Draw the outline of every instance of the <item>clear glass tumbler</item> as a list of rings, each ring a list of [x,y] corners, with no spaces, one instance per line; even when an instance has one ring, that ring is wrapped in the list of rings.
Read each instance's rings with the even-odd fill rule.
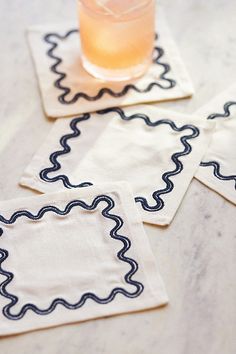
[[[79,4],[78,11],[79,15],[82,61],[84,67],[86,71],[95,77],[104,80],[119,81],[131,79],[142,75],[147,69],[151,62],[154,43],[155,31],[155,0],[78,0]]]

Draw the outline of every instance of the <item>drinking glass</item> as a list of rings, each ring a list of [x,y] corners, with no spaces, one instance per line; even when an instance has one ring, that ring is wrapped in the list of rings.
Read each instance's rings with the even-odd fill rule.
[[[142,75],[147,69],[151,62],[154,43],[155,31],[155,0],[78,0],[79,5],[78,7],[80,30],[82,61],[83,66],[87,72],[96,77],[104,80],[119,81],[131,79]]]

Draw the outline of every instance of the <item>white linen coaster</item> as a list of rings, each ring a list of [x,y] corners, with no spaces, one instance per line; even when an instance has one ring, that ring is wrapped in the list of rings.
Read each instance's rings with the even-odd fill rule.
[[[215,128],[210,145],[209,146],[195,175],[197,179],[236,205],[236,124],[236,84],[228,90],[219,95],[196,112],[201,116],[215,122]]]
[[[0,202],[0,235],[0,335],[6,335],[78,321],[82,321],[98,317],[118,314],[151,308],[166,304],[168,300],[162,280],[160,276],[131,193],[126,183],[122,184],[104,185],[15,200]]]
[[[153,106],[141,106],[123,108],[112,108],[101,111],[100,115],[108,114],[112,119],[98,139],[79,164],[73,176],[71,176],[72,186],[83,184],[122,181],[128,181],[131,186],[144,222],[162,225],[168,225],[173,218],[207,148],[211,134],[212,126],[208,121],[200,119],[196,116],[189,116],[159,109]]]
[[[81,64],[80,57],[80,49],[79,36],[76,24],[72,24],[41,26],[34,26],[29,29],[29,40],[38,77],[45,111],[47,115],[54,118],[73,115],[119,105],[129,105],[141,102],[161,101],[186,97],[193,95],[193,88],[190,80],[175,44],[171,36],[162,11],[158,11],[157,25],[158,37],[155,43],[155,47],[153,57],[153,63],[147,73],[142,77],[134,80],[118,83],[110,83],[96,79],[86,73]]]
[[[143,211],[142,216],[144,221],[163,225],[170,223],[197,168],[205,151],[210,134],[208,127],[211,123],[195,117],[164,110],[151,106],[140,105],[127,108],[123,110],[119,108],[113,108],[91,114],[87,114],[70,119],[66,118],[57,120],[53,128],[45,142],[35,155],[31,162],[27,167],[21,179],[20,184],[42,192],[49,192],[60,190],[63,186],[69,188],[85,186],[91,183],[126,179],[133,186],[136,196],[144,196],[152,206],[145,208],[145,203],[138,203]],[[99,159],[92,168],[97,168],[91,175],[87,175],[86,171],[88,159],[91,153],[97,159],[99,153]],[[86,153],[94,143],[94,147],[87,155]],[[84,165],[83,177],[80,163]],[[101,132],[113,121],[104,133]],[[105,170],[109,165],[109,171]],[[95,143],[100,139],[98,145]]]

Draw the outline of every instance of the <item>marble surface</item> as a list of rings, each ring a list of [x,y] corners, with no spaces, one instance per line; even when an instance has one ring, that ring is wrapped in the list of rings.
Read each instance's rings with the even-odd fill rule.
[[[37,354],[79,354],[119,354],[191,354],[234,354],[236,350],[235,332],[236,328],[236,286],[235,282],[236,260],[236,208],[221,197],[194,180],[190,187],[178,212],[171,226],[167,228],[145,226],[154,253],[158,259],[159,266],[170,298],[170,304],[160,309],[64,326],[0,339],[0,354]],[[0,0],[0,32],[1,44],[0,65],[1,69],[0,92],[0,162],[1,166],[0,183],[1,199],[31,195],[32,191],[18,187],[17,182],[23,170],[51,127],[52,122],[46,119],[43,113],[38,87],[25,37],[25,29],[30,24],[66,21],[75,17],[75,0],[28,1],[24,0]],[[236,11],[235,0],[162,0],[173,33],[194,83],[196,93],[193,99],[160,104],[161,106],[183,112],[192,112],[218,93],[236,81]],[[27,149],[25,143],[26,139],[31,148]]]

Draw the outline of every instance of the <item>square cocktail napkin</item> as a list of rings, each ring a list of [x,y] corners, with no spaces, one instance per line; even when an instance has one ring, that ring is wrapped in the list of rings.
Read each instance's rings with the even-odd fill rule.
[[[131,185],[144,221],[162,225],[170,223],[205,152],[210,136],[209,122],[196,117],[163,110],[150,106],[141,106],[126,107],[126,109],[112,108],[92,114],[86,114],[77,118],[57,120],[53,129],[46,141],[36,154],[21,179],[21,184],[42,192],[48,192],[65,187],[69,188],[86,186],[92,184],[125,180]]]
[[[207,119],[215,122],[215,129],[213,134],[211,143],[203,158],[199,168],[194,176],[203,183],[220,194],[233,203],[236,204],[236,86],[231,87],[231,88],[215,98],[208,104],[196,112],[198,114]]]
[[[143,105],[124,109],[118,108],[112,108],[100,112],[101,115],[108,114],[111,119],[104,132],[97,140],[94,145],[80,162],[71,180],[73,185],[94,184],[104,182],[127,181],[131,185],[135,199],[141,213],[143,222],[164,225],[169,224],[173,218],[207,148],[211,134],[211,124],[206,121],[200,120],[198,116],[193,117],[159,109],[155,107]]]
[[[92,187],[29,198],[0,202],[0,312],[0,335],[7,335],[61,324],[156,307],[167,303],[167,296],[137,210],[128,186],[123,184]]]
[[[29,31],[29,39],[39,81],[45,111],[48,116],[53,117],[69,116],[82,113],[119,105],[129,105],[141,102],[160,101],[181,98],[191,96],[193,93],[192,85],[179,54],[175,44],[170,34],[162,12],[157,17],[157,34],[153,56],[153,62],[148,72],[141,78],[120,83],[110,83],[96,79],[86,73],[81,64],[80,55],[80,47],[79,34],[76,25],[64,25],[38,26],[32,27]]]

